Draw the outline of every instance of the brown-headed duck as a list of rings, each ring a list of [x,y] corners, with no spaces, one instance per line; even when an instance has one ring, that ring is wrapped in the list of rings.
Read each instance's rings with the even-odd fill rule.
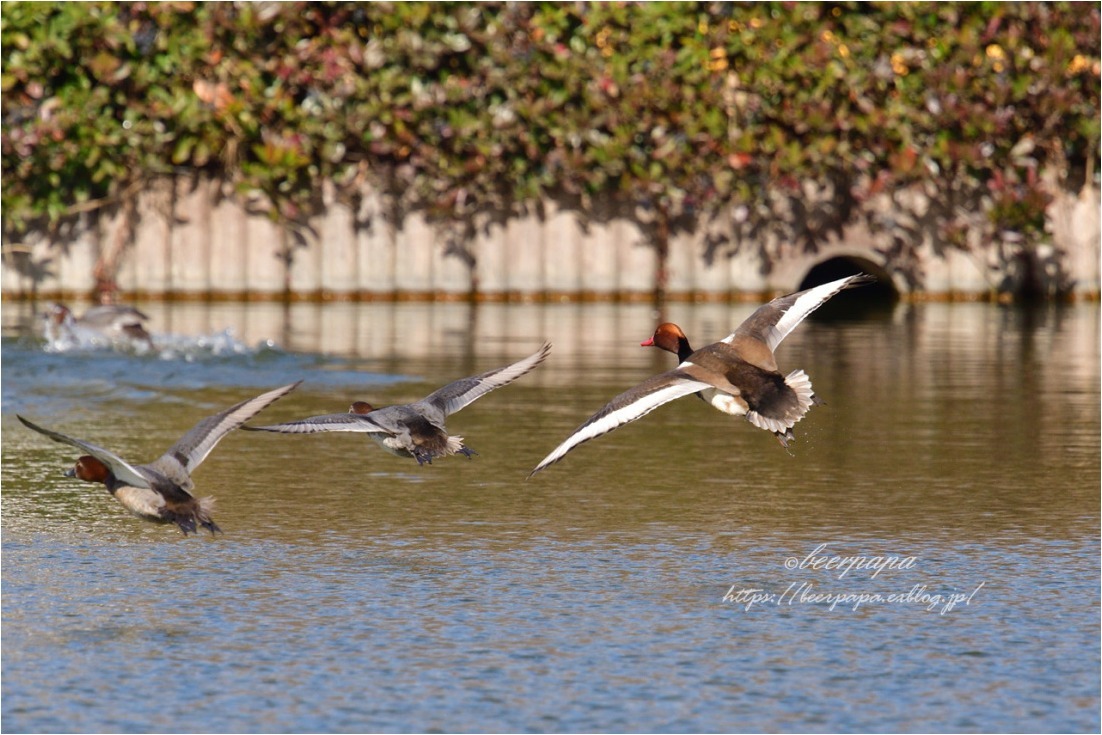
[[[194,486],[191,475],[224,436],[297,387],[300,381],[245,401],[199,422],[157,460],[148,464],[132,465],[114,453],[90,443],[39,426],[18,415],[19,420],[29,428],[59,442],[67,444],[87,452],[66,475],[90,482],[103,483],[111,494],[134,515],[154,522],[175,523],[185,535],[196,532],[198,525],[213,533],[221,531],[210,516],[214,499],[210,497],[196,498],[190,492]]]
[[[680,363],[675,369],[655,376],[617,396],[577,428],[575,432],[539,463],[528,477],[560,460],[575,447],[640,418],[659,407],[680,397],[696,393],[718,410],[731,415],[746,417],[754,426],[772,432],[784,447],[793,437],[791,429],[818,400],[813,392],[810,380],[803,370],[796,370],[785,376],[780,373],[774,355],[775,349],[806,317],[840,291],[875,281],[873,277],[862,274],[848,277],[775,299],[759,308],[731,334],[719,342],[694,351],[682,330],[676,324],[662,323],[642,346],[655,346],[677,355]]]

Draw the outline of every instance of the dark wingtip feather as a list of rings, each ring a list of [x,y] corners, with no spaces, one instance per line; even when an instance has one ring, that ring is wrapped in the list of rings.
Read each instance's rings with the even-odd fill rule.
[[[878,279],[873,275],[865,273],[861,273],[852,276],[849,282],[845,285],[845,289],[857,287],[877,282]]]

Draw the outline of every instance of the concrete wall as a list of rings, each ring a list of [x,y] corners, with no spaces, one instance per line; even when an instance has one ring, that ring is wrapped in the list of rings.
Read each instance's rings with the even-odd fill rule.
[[[587,218],[552,201],[535,211],[505,219],[476,218],[473,238],[464,241],[453,227],[430,223],[416,211],[397,223],[387,217],[385,202],[374,191],[365,191],[353,208],[339,200],[330,184],[320,192],[325,213],[294,229],[280,227],[254,202],[244,201],[221,182],[183,177],[159,180],[140,195],[132,238],[120,244],[118,212],[86,213],[55,234],[33,233],[21,242],[5,242],[0,284],[4,298],[86,296],[93,290],[95,262],[111,248],[123,246],[117,283],[126,296],[145,298],[299,298],[329,300],[388,299],[464,299],[473,296],[490,300],[649,299],[657,287],[658,258],[646,235],[645,213]],[[739,212],[726,213],[672,236],[666,267],[666,288],[670,297],[709,300],[796,290],[813,266],[830,258],[856,259],[906,295],[965,298],[986,295],[1020,277],[1005,245],[974,244],[967,252],[942,246],[932,226],[869,229],[865,217],[809,247],[798,247],[781,235],[764,233],[759,243],[738,235]],[[1042,269],[1072,278],[1077,296],[1098,297],[1100,278],[1099,190],[1089,185],[1078,193],[1060,193],[1049,208],[1052,243],[1036,249]],[[881,221],[913,217],[914,205],[897,214],[898,198],[875,202]]]

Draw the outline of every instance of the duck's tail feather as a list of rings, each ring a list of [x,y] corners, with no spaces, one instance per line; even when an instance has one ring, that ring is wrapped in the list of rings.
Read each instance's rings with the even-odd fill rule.
[[[747,418],[754,426],[775,433],[784,445],[787,439],[792,439],[791,428],[804,417],[811,406],[821,402],[814,393],[809,376],[801,369],[791,372],[785,379],[785,384],[794,392],[796,402],[780,415],[772,416],[766,416],[754,410],[748,411]]]

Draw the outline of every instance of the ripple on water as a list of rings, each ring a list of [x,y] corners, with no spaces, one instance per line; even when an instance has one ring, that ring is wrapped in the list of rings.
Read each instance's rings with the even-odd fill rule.
[[[536,461],[611,395],[665,362],[639,360],[637,324],[581,322],[604,336],[600,358],[572,359],[593,346],[555,311],[481,309],[466,339],[436,339],[440,324],[454,324],[450,305],[423,319],[423,306],[399,323],[431,325],[407,341],[426,347],[423,353],[376,359],[290,352],[262,343],[244,352],[178,354],[48,353],[37,345],[3,341],[3,723],[11,731],[488,731],[925,731],[1098,730],[1098,450],[1080,437],[1098,437],[1097,310],[1068,310],[1060,322],[1027,330],[995,309],[919,308],[908,320],[801,329],[785,344],[787,365],[806,367],[828,402],[805,418],[791,456],[765,435],[689,400],[672,405],[579,450],[530,482],[523,479]],[[157,455],[204,411],[305,376],[305,385],[272,408],[283,419],[339,407],[356,387],[367,384],[386,401],[424,395],[378,365],[433,377],[498,365],[496,325],[529,312],[544,320],[518,322],[525,338],[566,323],[547,366],[456,417],[448,426],[469,437],[481,455],[422,467],[385,454],[359,437],[230,436],[197,472],[198,495],[215,494],[224,535],[191,537],[129,517],[103,490],[59,478],[69,451],[21,428],[11,414],[25,411],[142,460]],[[742,606],[722,600],[733,586],[781,593],[796,582],[826,593],[901,593],[922,585],[937,603],[834,605],[826,599]],[[861,575],[785,566],[825,543],[833,554],[913,554],[914,568]],[[348,305],[330,313],[352,312],[373,329],[379,320],[370,306]],[[970,602],[945,610],[947,595],[978,590]],[[357,345],[378,343],[365,327]],[[1055,338],[1070,325],[1077,339]]]

